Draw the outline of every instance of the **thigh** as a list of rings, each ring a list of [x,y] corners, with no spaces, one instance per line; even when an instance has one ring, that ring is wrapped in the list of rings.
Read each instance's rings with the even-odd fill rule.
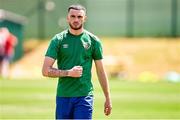
[[[56,97],[56,119],[71,119],[73,117],[72,112],[72,104],[70,102],[70,98],[60,97]]]
[[[92,119],[93,105],[93,96],[86,96],[84,97],[80,97],[78,101],[75,105],[74,107],[74,111],[73,118],[76,119]]]

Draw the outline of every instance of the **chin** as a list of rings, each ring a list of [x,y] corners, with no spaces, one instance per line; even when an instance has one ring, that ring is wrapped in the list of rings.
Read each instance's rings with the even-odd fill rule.
[[[71,28],[72,29],[74,30],[78,30],[82,28],[82,25],[78,26],[74,26],[70,24],[69,24]]]

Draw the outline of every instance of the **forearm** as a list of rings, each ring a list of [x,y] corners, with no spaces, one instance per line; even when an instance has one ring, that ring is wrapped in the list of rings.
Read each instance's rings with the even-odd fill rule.
[[[105,72],[106,71],[97,71],[98,78],[101,86],[106,99],[110,99],[110,93],[108,80],[107,76]]]
[[[81,66],[75,66],[72,68],[68,70],[60,70],[56,68],[51,67],[53,66],[47,66],[45,64],[42,70],[42,72],[43,76],[48,77],[54,77],[52,78],[59,77],[81,77],[82,76],[82,72],[83,70]]]
[[[45,75],[45,76],[50,77],[67,77],[68,75],[68,70],[60,70],[52,67],[48,67],[47,71]]]

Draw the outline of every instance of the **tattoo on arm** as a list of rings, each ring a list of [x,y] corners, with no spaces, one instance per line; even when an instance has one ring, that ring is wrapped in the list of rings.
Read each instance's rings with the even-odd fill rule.
[[[68,71],[66,70],[60,70],[60,77],[63,77],[68,76]]]
[[[58,77],[58,69],[50,67],[48,70],[48,76],[51,77]]]
[[[48,71],[48,76],[51,77],[64,77],[68,76],[68,71],[66,70],[61,70],[54,68],[50,67]]]

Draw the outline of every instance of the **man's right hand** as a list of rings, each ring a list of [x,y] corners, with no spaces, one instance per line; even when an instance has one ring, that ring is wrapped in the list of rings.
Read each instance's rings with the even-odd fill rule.
[[[82,66],[74,66],[72,69],[68,70],[68,76],[71,77],[81,77],[83,72],[83,70]]]

